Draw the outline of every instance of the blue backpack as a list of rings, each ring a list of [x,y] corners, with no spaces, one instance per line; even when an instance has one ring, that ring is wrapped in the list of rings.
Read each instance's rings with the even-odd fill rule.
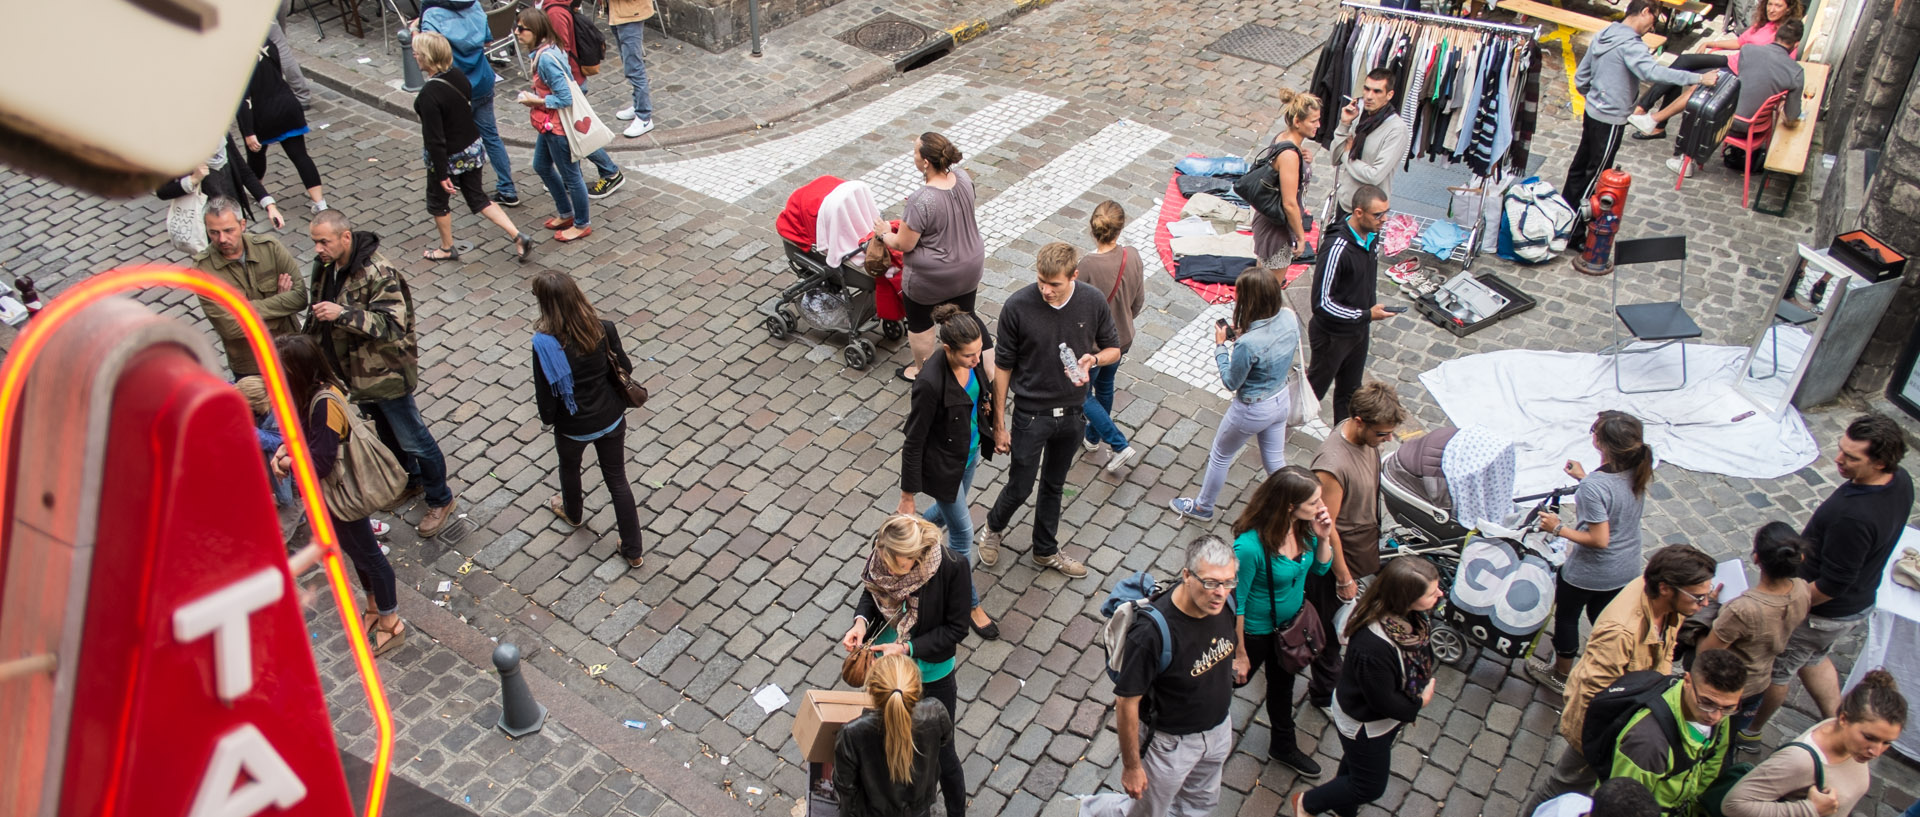
[[[1108,678],[1117,683],[1129,632],[1138,618],[1143,615],[1155,624],[1160,637],[1160,648],[1155,665],[1156,675],[1166,670],[1172,661],[1171,636],[1165,616],[1151,603],[1170,591],[1177,582],[1159,586],[1148,572],[1141,571],[1117,583],[1100,609],[1102,616],[1108,619],[1100,639],[1106,651]]]

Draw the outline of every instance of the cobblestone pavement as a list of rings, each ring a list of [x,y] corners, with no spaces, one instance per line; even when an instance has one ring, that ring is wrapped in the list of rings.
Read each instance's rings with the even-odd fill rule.
[[[647,530],[645,569],[629,572],[615,556],[610,510],[564,531],[541,506],[556,490],[552,453],[527,394],[532,301],[502,242],[462,215],[457,230],[484,248],[453,265],[418,261],[432,234],[420,206],[414,126],[322,94],[316,118],[331,125],[310,140],[338,206],[376,232],[409,273],[423,323],[422,408],[440,440],[472,532],[457,540],[416,541],[403,529],[393,535],[402,578],[482,635],[527,646],[531,665],[592,706],[551,734],[556,741],[630,718],[676,724],[649,745],[715,792],[728,780],[734,806],[787,815],[805,782],[789,733],[793,708],[766,713],[749,698],[769,682],[788,692],[837,684],[836,640],[850,619],[861,549],[894,502],[905,389],[887,376],[907,355],[902,343],[877,340],[883,360],[865,373],[842,366],[839,344],[814,336],[772,343],[755,308],[788,279],[771,223],[788,191],[818,174],[892,180],[910,135],[930,128],[976,135],[962,146],[980,192],[982,225],[996,225],[981,308],[987,314],[1028,277],[1035,250],[1056,238],[1085,246],[1085,219],[1104,197],[1147,214],[1179,155],[1241,153],[1271,129],[1271,91],[1305,84],[1312,59],[1282,69],[1209,53],[1202,46],[1247,21],[1318,34],[1328,23],[1332,0],[1260,7],[1220,0],[1061,0],[913,75],[797,118],[782,129],[697,145],[672,162],[746,151],[759,163],[673,181],[663,156],[595,208],[596,236],[573,245],[541,244],[535,265],[568,270],[620,326],[656,397],[636,421],[629,457]],[[977,814],[1071,813],[1074,797],[1117,785],[1118,757],[1094,611],[1114,581],[1133,570],[1175,571],[1178,547],[1203,529],[1177,520],[1164,504],[1198,483],[1222,404],[1214,394],[1144,365],[1207,308],[1188,289],[1156,274],[1117,403],[1119,421],[1146,455],[1118,477],[1100,471],[1106,453],[1088,455],[1071,471],[1062,527],[1066,551],[1093,569],[1080,581],[1033,569],[1026,516],[1016,517],[1001,564],[974,575],[1005,640],[965,643],[959,668],[961,745]],[[1463,672],[1442,670],[1439,695],[1396,750],[1396,781],[1368,814],[1512,814],[1547,758],[1558,702],[1506,663],[1483,658]],[[1690,295],[1712,343],[1743,344],[1765,285],[1812,217],[1805,194],[1781,220],[1741,209],[1738,178],[1714,167],[1674,192],[1661,148],[1624,147],[1621,164],[1635,176],[1626,236],[1685,233],[1694,244]],[[1448,358],[1508,348],[1591,351],[1611,336],[1605,280],[1577,276],[1559,264],[1523,269],[1490,258],[1484,264],[1541,301],[1539,308],[1462,339],[1409,318],[1376,329],[1370,374],[1396,383],[1422,428],[1447,421],[1415,378]],[[50,284],[140,260],[168,260],[156,201],[107,203],[11,175],[1,178],[0,263]],[[1692,541],[1722,559],[1743,553],[1753,529],[1770,518],[1800,522],[1836,482],[1825,460],[1778,480],[1746,480],[1661,468],[1644,522],[1650,541]],[[484,730],[486,693],[476,672],[412,644],[387,662],[399,684],[433,664],[400,698],[426,697],[407,729],[444,710],[465,729]],[[1300,780],[1262,762],[1267,730],[1251,689],[1233,707],[1245,735],[1227,770],[1220,814],[1271,815]],[[1882,759],[1867,814],[1896,815],[1920,790],[1912,764]],[[1562,178],[1578,125],[1555,107],[1535,141],[1547,180]],[[1861,403],[1852,398],[1806,415],[1824,450]],[[491,769],[499,750],[478,736],[443,762]],[[1320,714],[1300,714],[1306,748],[1337,746]],[[987,463],[973,489],[979,514],[1000,488],[1001,469]],[[1220,502],[1232,514],[1256,470],[1242,461]],[[283,235],[299,257],[311,256],[300,212]],[[171,314],[199,322],[184,297],[151,297]],[[524,225],[548,214],[538,194],[512,216]],[[566,765],[618,777],[586,754]],[[293,193],[283,164],[268,186]],[[1303,462],[1311,440],[1297,437],[1291,461]],[[452,786],[447,766],[419,777]],[[638,774],[680,803],[644,764]],[[1808,721],[1789,713],[1777,725],[1791,731]],[[894,98],[926,82],[939,93]],[[589,477],[589,508],[606,495]],[[362,734],[342,712],[349,746]],[[1547,93],[1562,79],[1548,60]]]

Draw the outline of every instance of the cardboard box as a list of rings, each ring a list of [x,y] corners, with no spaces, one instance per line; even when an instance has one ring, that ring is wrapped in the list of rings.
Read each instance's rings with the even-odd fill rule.
[[[805,690],[799,702],[799,710],[793,723],[792,734],[807,761],[818,763],[831,762],[834,757],[835,741],[841,726],[857,718],[870,707],[871,697],[864,691]]]

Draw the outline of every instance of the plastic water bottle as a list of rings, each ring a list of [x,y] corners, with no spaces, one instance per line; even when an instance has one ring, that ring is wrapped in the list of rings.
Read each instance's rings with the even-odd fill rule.
[[[1061,360],[1069,380],[1076,386],[1085,385],[1086,381],[1083,377],[1077,358],[1063,341],[1058,347]]]

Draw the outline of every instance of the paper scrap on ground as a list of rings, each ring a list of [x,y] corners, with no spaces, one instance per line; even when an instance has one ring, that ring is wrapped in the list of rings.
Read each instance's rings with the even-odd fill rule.
[[[452,588],[452,582],[448,580],[442,580],[437,587],[437,592],[450,592]]]
[[[776,684],[769,684],[756,692],[753,698],[755,702],[761,706],[766,713],[771,713],[784,707],[790,700]]]
[[[1745,566],[1739,559],[1720,562],[1716,567],[1715,582],[1722,587],[1718,600],[1720,604],[1724,605],[1745,592],[1749,587]]]

